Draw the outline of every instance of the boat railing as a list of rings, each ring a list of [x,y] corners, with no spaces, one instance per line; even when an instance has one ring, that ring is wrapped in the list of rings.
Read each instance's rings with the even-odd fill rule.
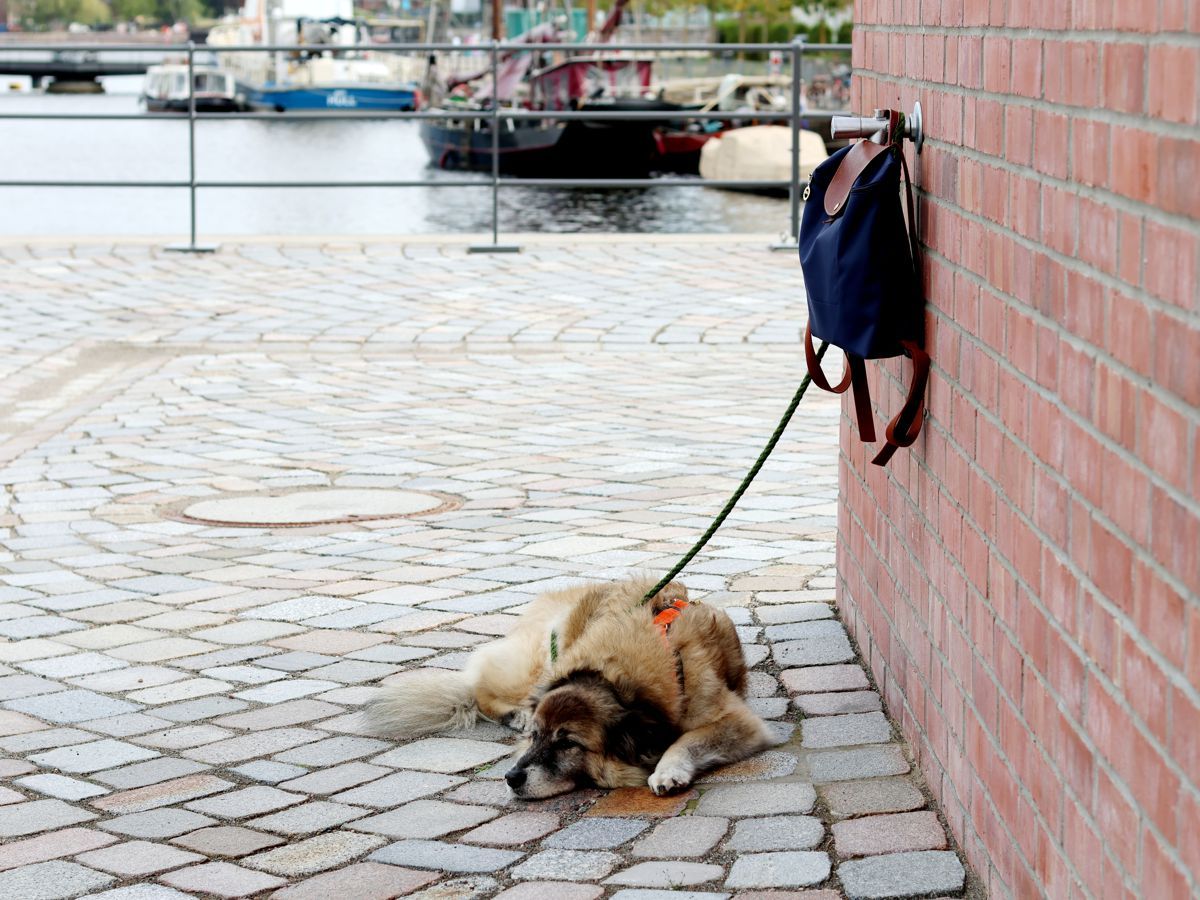
[[[558,188],[622,188],[703,187],[788,191],[788,229],[773,248],[796,250],[802,190],[799,134],[803,120],[826,121],[847,111],[802,108],[805,55],[850,53],[850,43],[815,44],[799,38],[789,43],[552,43],[536,44],[496,41],[480,44],[447,43],[364,43],[338,46],[337,50],[428,54],[489,54],[493,85],[499,70],[501,54],[507,52],[632,53],[777,53],[790,61],[790,109],[774,111],[680,110],[679,120],[709,121],[742,118],[789,124],[792,131],[791,177],[786,180],[720,180],[673,176],[650,178],[502,178],[499,171],[501,118],[511,130],[516,120],[607,120],[662,119],[662,110],[597,111],[516,109],[493,104],[486,109],[387,111],[328,110],[297,113],[248,111],[214,113],[197,111],[194,75],[198,55],[223,54],[291,53],[314,49],[311,45],[281,44],[218,45],[176,44],[74,44],[0,43],[0,54],[21,51],[133,54],[177,52],[185,56],[189,72],[188,109],[180,119],[188,127],[188,171],[186,180],[30,180],[0,179],[0,188],[185,188],[189,194],[188,242],[169,245],[168,249],[190,252],[212,252],[216,245],[197,242],[196,196],[199,190],[307,188],[480,188],[481,181],[436,179],[297,181],[214,180],[197,178],[195,129],[198,121],[209,119],[321,120],[326,119],[476,120],[476,128],[491,122],[491,242],[470,246],[471,252],[515,252],[520,248],[499,242],[499,191],[509,187]],[[143,113],[85,112],[0,112],[0,120],[144,120]]]

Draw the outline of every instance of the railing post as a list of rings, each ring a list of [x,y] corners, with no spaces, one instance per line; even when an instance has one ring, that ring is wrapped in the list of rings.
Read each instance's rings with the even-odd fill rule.
[[[188,157],[189,163],[189,240],[187,244],[174,244],[166,246],[167,250],[181,252],[206,253],[215,252],[217,245],[213,244],[198,245],[196,241],[196,181],[195,127],[196,121],[194,65],[195,42],[189,40],[187,47],[188,115],[189,145]]]
[[[791,101],[790,120],[792,145],[791,172],[789,187],[789,209],[790,213],[789,232],[770,248],[774,250],[794,250],[798,247],[800,214],[800,120],[802,85],[802,71],[805,37],[795,36],[791,45]]]
[[[498,252],[510,253],[521,251],[517,245],[501,245],[498,241],[498,193],[500,184],[499,169],[500,104],[498,79],[499,59],[499,40],[493,39],[491,43],[492,106],[491,127],[491,138],[492,160],[491,170],[492,216],[492,244],[472,245],[467,249],[469,253]]]

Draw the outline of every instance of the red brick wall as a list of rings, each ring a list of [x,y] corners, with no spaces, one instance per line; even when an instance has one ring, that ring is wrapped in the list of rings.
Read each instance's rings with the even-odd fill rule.
[[[846,408],[842,432],[839,603],[970,862],[995,897],[1183,898],[1200,894],[1200,295],[1200,129],[1200,4],[1193,0],[856,0],[854,104],[861,110],[923,103],[928,139],[917,169],[929,308],[928,339],[935,365],[925,433],[884,472],[871,465]],[[894,361],[869,365],[878,417],[899,409],[902,366]]]

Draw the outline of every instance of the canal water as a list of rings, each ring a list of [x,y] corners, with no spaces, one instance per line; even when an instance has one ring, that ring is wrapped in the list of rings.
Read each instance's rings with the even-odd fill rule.
[[[430,166],[414,121],[283,121],[227,119],[196,122],[197,178],[229,181],[434,179],[462,183],[454,188],[397,188],[205,189],[198,193],[198,235],[384,235],[485,232],[491,229],[491,196],[484,176],[440,171]],[[788,226],[788,205],[785,200],[697,187],[670,187],[629,190],[544,189],[509,187],[500,192],[500,229],[506,232],[784,233]],[[0,180],[186,180],[188,175],[188,131],[185,118],[154,115],[138,121],[56,121],[0,120]],[[186,188],[0,188],[0,236],[180,236],[189,228]],[[0,112],[110,113],[139,111],[140,77],[106,79],[107,94],[79,96],[0,91]]]

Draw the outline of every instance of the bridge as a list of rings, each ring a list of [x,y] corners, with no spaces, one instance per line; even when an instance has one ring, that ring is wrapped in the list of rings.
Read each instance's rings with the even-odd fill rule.
[[[156,32],[137,34],[89,33],[84,35],[37,33],[8,33],[0,36],[0,75],[23,75],[31,78],[35,86],[48,79],[58,83],[95,83],[97,79],[106,76],[142,74],[151,66],[179,53],[165,46],[160,50],[153,49],[155,45],[167,45],[171,40]]]

